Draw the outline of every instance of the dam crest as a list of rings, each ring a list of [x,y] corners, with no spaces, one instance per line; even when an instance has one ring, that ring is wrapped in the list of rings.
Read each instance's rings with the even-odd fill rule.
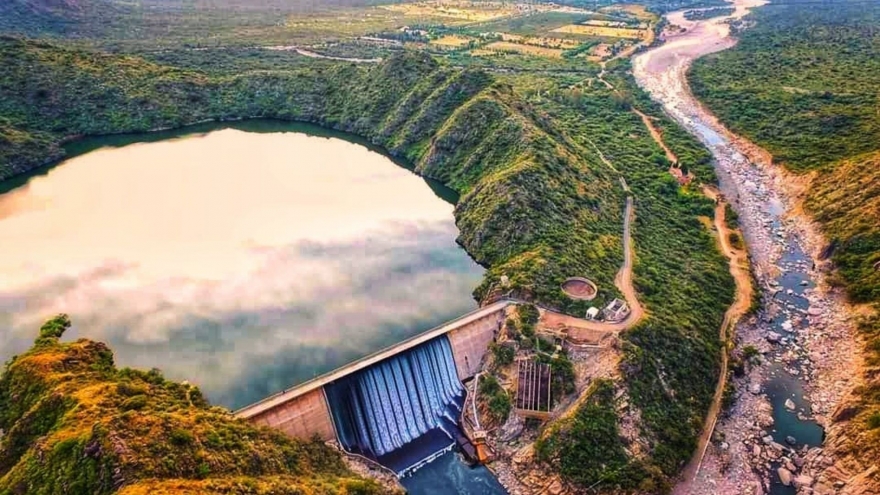
[[[509,300],[502,300],[474,311],[292,388],[236,411],[238,417],[279,430],[292,437],[306,439],[317,437],[325,441],[334,441],[347,452],[368,458],[402,476],[455,446],[456,439],[461,437],[459,422],[465,393],[462,383],[477,374],[484,355],[506,318],[508,308],[517,303]]]

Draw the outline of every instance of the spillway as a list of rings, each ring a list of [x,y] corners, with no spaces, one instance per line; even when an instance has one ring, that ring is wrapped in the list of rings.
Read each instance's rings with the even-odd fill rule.
[[[374,459],[402,476],[454,446],[457,422],[464,399],[464,390],[459,380],[449,338],[444,335],[343,378],[325,387],[338,439],[346,450]]]

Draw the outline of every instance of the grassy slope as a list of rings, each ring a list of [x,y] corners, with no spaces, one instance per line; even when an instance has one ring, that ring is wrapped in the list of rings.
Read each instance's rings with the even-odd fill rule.
[[[828,5],[766,7],[755,11],[756,26],[744,32],[738,47],[696,62],[689,79],[696,93],[735,132],[741,133],[770,151],[776,161],[795,173],[815,172],[804,206],[820,224],[827,238],[836,245],[833,257],[837,271],[832,281],[845,286],[853,302],[869,303],[880,310],[880,269],[873,267],[880,262],[880,118],[880,29],[880,9],[876,4],[838,2]],[[843,431],[832,444],[839,445],[856,467],[880,455],[880,382],[875,378],[880,367],[880,320],[875,313],[859,323],[867,343],[865,386],[856,391],[857,399],[834,416],[838,424],[831,431]]]
[[[448,68],[420,54],[407,53],[375,66],[325,63],[273,71],[257,71],[227,76],[161,66],[138,59],[61,49],[51,45],[7,39],[0,41],[0,94],[0,112],[16,132],[58,140],[64,135],[97,134],[178,126],[209,118],[268,117],[309,121],[363,135],[398,156],[406,157],[418,172],[441,180],[462,194],[455,212],[462,243],[477,260],[490,266],[478,296],[504,273],[518,292],[570,312],[581,313],[586,307],[564,297],[558,286],[568,275],[586,275],[599,283],[601,300],[616,294],[612,282],[622,258],[620,239],[624,198],[615,173],[601,163],[590,142],[597,143],[627,178],[636,196],[636,283],[651,316],[626,336],[624,375],[633,403],[642,413],[646,457],[610,464],[586,477],[570,470],[572,458],[554,460],[570,481],[587,486],[600,477],[621,486],[663,486],[690,455],[718,373],[717,328],[733,288],[723,261],[696,216],[711,213],[711,204],[690,191],[680,190],[656,158],[662,154],[628,104],[633,100],[645,112],[663,116],[648,100],[642,100],[622,65],[613,74],[634,94],[621,100],[599,87],[579,94],[542,78],[537,84],[552,87],[527,98],[519,90],[480,71]],[[705,151],[665,119],[671,146],[688,166],[708,181],[712,178]],[[20,170],[28,156],[0,142],[0,174]],[[613,434],[607,439],[564,437],[574,452],[593,442],[616,444],[615,451],[628,447]]]
[[[0,381],[0,428],[6,432],[0,441],[0,494],[23,493],[53,495],[61,493],[99,495],[120,492],[131,495],[145,493],[312,494],[378,494],[386,491],[372,481],[361,480],[345,467],[338,453],[321,443],[292,440],[273,430],[255,427],[206,402],[196,387],[164,380],[157,371],[142,372],[114,367],[112,352],[103,344],[85,340],[61,344],[59,338],[70,324],[64,315],[45,323],[33,348],[8,363]]]
[[[880,91],[880,31],[880,9],[875,5],[842,3],[829,7],[778,7],[759,9],[755,15],[758,25],[746,31],[740,44],[732,50],[708,57],[696,63],[690,77],[693,90],[733,131],[744,135],[767,149],[778,163],[795,172],[819,171],[806,206],[821,221],[833,213],[834,202],[826,197],[830,191],[846,189],[859,182],[880,180],[880,172],[871,154],[880,151]],[[880,302],[880,286],[872,265],[880,260],[880,209],[865,207],[851,211],[851,222],[823,222],[827,238],[840,243],[834,259],[845,268],[841,273],[853,300],[860,302]],[[853,168],[852,161],[860,161],[867,170],[855,175],[840,171]]]
[[[634,194],[636,218],[633,232],[636,250],[635,281],[640,297],[649,310],[646,320],[622,335],[624,356],[621,369],[632,407],[641,413],[644,444],[638,448],[651,451],[650,458],[634,459],[619,455],[620,443],[608,442],[607,437],[580,434],[595,428],[605,430],[604,415],[594,415],[594,409],[619,406],[619,400],[609,400],[603,386],[596,390],[596,400],[592,399],[539,448],[540,455],[573,481],[589,486],[602,479],[601,488],[640,489],[657,494],[669,488],[667,475],[674,475],[692,454],[714,387],[720,364],[718,330],[724,309],[731,301],[733,284],[710,235],[697,220],[697,215],[711,216],[713,205],[696,190],[681,189],[667,171],[668,163],[638,116],[629,110],[631,105],[646,113],[657,116],[667,141],[682,163],[704,180],[714,181],[709,154],[694,138],[663,117],[662,110],[637,88],[625,63],[609,67],[609,76],[620,94],[615,95],[601,84],[581,85],[558,92],[541,104],[560,128],[586,149],[594,142],[623,174]],[[600,452],[606,468],[599,470],[585,469],[577,452]]]

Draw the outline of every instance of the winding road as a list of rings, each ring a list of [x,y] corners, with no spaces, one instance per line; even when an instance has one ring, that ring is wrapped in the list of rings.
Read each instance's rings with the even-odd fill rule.
[[[638,299],[633,283],[632,273],[634,253],[631,235],[631,226],[634,215],[634,203],[632,195],[628,195],[626,201],[623,229],[623,245],[624,257],[622,265],[615,277],[614,283],[623,295],[630,309],[629,314],[621,321],[610,323],[594,321],[567,315],[545,308],[541,321],[543,326],[552,328],[565,327],[567,331],[567,336],[574,341],[590,341],[595,340],[597,331],[603,333],[607,332],[618,333],[631,327],[637,323],[643,318],[645,311]],[[622,181],[627,192],[629,190]]]

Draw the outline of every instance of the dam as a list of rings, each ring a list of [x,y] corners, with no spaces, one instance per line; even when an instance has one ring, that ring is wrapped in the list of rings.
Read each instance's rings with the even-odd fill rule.
[[[292,437],[307,439],[317,437],[326,441],[334,440],[346,451],[378,462],[400,476],[454,446],[464,395],[462,382],[471,378],[479,371],[481,360],[506,319],[507,311],[516,302],[502,300],[474,311],[335,370],[236,411],[238,417],[279,430]]]

